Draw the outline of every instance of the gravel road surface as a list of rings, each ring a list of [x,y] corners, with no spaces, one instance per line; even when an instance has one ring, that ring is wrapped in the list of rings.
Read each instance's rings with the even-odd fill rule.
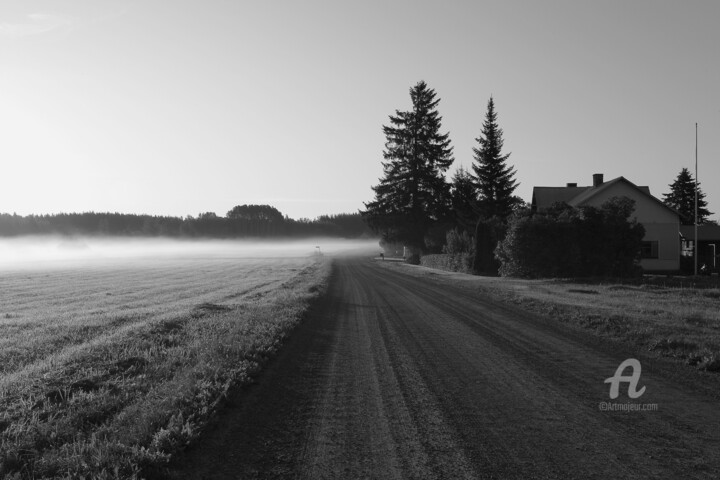
[[[441,276],[413,274],[413,268],[358,258],[336,259],[327,295],[298,328],[253,386],[237,393],[217,424],[173,465],[172,478],[217,479],[370,479],[493,479],[720,478],[720,402],[698,373],[663,361],[637,357],[633,352],[485,297],[475,289],[444,280]],[[611,401],[606,378],[613,376],[621,361],[634,356],[641,360],[642,370],[638,388],[646,387],[642,397],[629,399],[627,381],[620,384],[620,397]],[[657,405],[656,411],[601,411],[602,403]]]

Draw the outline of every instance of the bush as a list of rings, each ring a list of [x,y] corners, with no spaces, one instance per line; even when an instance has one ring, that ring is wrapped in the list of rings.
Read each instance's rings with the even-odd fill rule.
[[[422,253],[434,254],[441,253],[444,247],[443,245],[446,243],[447,233],[451,226],[451,225],[446,222],[439,222],[428,229],[424,236],[424,248],[422,248]]]
[[[473,237],[466,231],[459,232],[457,228],[448,231],[446,235],[446,243],[442,249],[442,253],[453,255],[462,254],[467,254],[471,255],[474,254],[475,248]]]
[[[407,257],[405,261],[406,263],[414,265],[419,265],[420,263],[420,255],[417,253],[413,253]]]
[[[453,272],[470,273],[472,272],[472,256],[467,253],[460,253],[456,254],[434,254],[421,256],[420,264],[427,267]]]
[[[639,272],[640,247],[645,228],[635,220],[628,220],[634,209],[634,201],[625,197],[616,197],[609,200],[599,208],[591,207],[574,208],[564,204],[557,204],[543,212],[518,215],[511,219],[505,239],[499,243],[495,253],[501,264],[500,273],[504,276],[535,277],[601,277],[608,276],[621,277],[636,276]]]

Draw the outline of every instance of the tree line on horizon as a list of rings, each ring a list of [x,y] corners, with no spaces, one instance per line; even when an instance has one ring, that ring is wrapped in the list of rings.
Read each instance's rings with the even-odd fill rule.
[[[387,140],[383,154],[383,176],[373,188],[376,197],[366,204],[362,216],[372,230],[381,236],[381,244],[389,251],[404,250],[398,246],[409,247],[411,263],[418,263],[421,255],[442,252],[467,258],[469,270],[479,274],[540,276],[577,275],[583,271],[589,274],[625,276],[637,271],[644,228],[631,218],[635,203],[628,199],[614,199],[599,208],[589,207],[574,208],[567,205],[555,205],[547,211],[537,212],[513,193],[518,185],[515,168],[507,162],[511,154],[503,152],[503,131],[499,125],[493,97],[489,99],[482,128],[473,151],[471,171],[459,167],[449,183],[445,175],[454,160],[449,134],[441,132],[441,118],[437,109],[440,101],[423,80],[409,90],[413,109],[406,111],[396,110],[382,130]],[[694,182],[687,169],[683,169],[663,201],[678,212],[682,223],[694,222]],[[698,187],[699,223],[705,222],[712,213],[707,210],[704,195]],[[547,258],[574,258],[572,262],[536,262],[543,255]],[[579,260],[584,257],[593,258],[593,265],[603,265],[602,269],[588,267],[589,263]],[[595,237],[583,234],[584,230],[597,232]],[[602,238],[604,245],[597,245],[597,238]],[[601,251],[606,258],[599,258],[596,251]],[[563,252],[574,251],[571,257]]]
[[[373,238],[374,234],[363,221],[359,213],[350,213],[320,216],[313,220],[289,218],[270,205],[237,205],[222,218],[213,212],[202,213],[195,217],[157,216],[142,214],[104,213],[92,212],[21,216],[7,213],[0,214],[0,237],[10,237],[32,235],[66,235],[152,237],[157,236],[187,238],[242,238],[246,237],[275,238],[296,238],[322,236],[345,238]]]

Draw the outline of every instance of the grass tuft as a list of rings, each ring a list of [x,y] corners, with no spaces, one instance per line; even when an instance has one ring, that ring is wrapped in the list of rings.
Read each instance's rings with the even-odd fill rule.
[[[665,355],[686,358],[698,349],[697,343],[683,338],[673,337],[675,338],[664,338],[653,341],[649,346],[649,351],[658,351]]]

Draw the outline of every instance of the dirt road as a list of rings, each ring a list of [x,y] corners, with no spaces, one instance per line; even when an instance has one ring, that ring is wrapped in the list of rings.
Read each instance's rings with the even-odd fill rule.
[[[620,397],[609,399],[610,385],[604,382],[632,352],[604,344],[595,338],[482,297],[475,291],[437,279],[407,275],[408,267],[383,265],[363,258],[336,260],[328,295],[293,335],[256,384],[238,395],[218,425],[172,469],[176,478],[291,478],[312,479],[377,478],[559,479],[614,478],[720,478],[720,403],[701,388],[702,377],[684,378],[684,368],[644,358],[638,388],[647,388],[641,398],[628,399],[628,382],[620,383]],[[600,402],[657,404],[657,411],[600,411]]]

